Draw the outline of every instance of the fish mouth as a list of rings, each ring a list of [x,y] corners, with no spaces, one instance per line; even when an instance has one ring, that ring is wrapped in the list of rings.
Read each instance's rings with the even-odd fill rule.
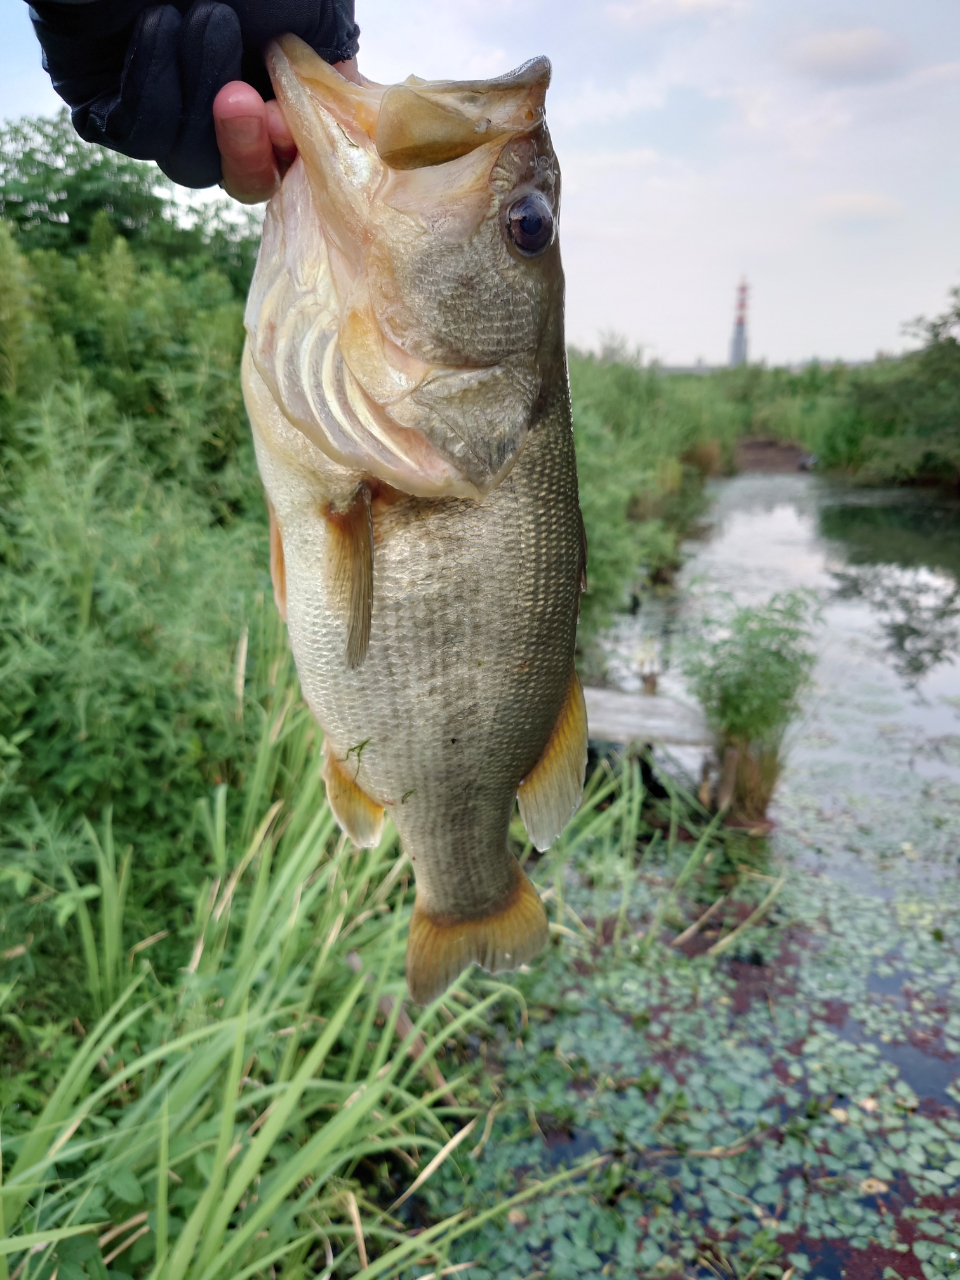
[[[500,77],[471,81],[426,81],[412,75],[401,85],[383,86],[361,76],[359,84],[345,78],[300,39],[289,34],[267,44],[267,66],[278,97],[285,111],[300,99],[299,119],[287,117],[299,145],[296,124],[310,125],[310,111],[304,111],[303,94],[307,94],[359,144],[372,143],[381,161],[393,170],[406,170],[444,163],[499,140],[535,129],[543,122],[545,94],[550,82],[551,66],[547,57],[536,57]]]
[[[413,186],[416,191],[450,190],[442,234],[467,240],[490,210],[490,173],[509,141],[542,128],[550,65],[546,58],[533,59],[509,74],[486,81],[425,81],[412,77],[398,86],[348,81],[297,37],[285,36],[267,45],[266,61],[279,103],[298,147],[302,176],[290,174],[283,184],[310,188],[297,202],[301,220],[313,215],[319,222],[328,277],[325,305],[331,340],[325,353],[323,394],[341,429],[340,434],[311,425],[310,436],[335,459],[373,474],[410,492],[478,497],[496,487],[509,471],[531,420],[541,381],[530,353],[461,351],[440,359],[415,324],[396,325],[381,301],[384,287],[397,292],[378,221],[386,199]],[[253,343],[253,361],[276,394],[280,385]],[[299,236],[294,217],[285,217],[287,241]],[[497,404],[499,422],[482,413],[483,403]],[[442,175],[414,173],[446,166]]]

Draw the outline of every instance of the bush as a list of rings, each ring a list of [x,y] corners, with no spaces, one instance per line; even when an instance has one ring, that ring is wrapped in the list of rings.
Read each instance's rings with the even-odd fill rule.
[[[917,321],[911,328],[924,342],[920,350],[898,358],[880,358],[870,367],[849,371],[838,393],[827,402],[827,411],[806,427],[803,437],[826,468],[847,470],[862,484],[937,483],[956,485],[960,477],[960,290],[953,290],[948,311],[931,321]]]
[[[237,709],[253,696],[235,662],[242,635],[259,617],[255,600],[269,590],[264,506],[239,386],[244,276],[212,267],[199,230],[180,230],[164,202],[147,200],[141,176],[152,170],[68,140],[64,120],[22,125],[20,142],[4,152],[0,198],[19,223],[0,223],[0,774],[5,852],[35,846],[40,831],[70,833],[110,808],[117,845],[138,848],[137,911],[158,928],[181,921],[203,869],[194,806],[215,784],[243,782],[254,752]],[[237,260],[251,260],[255,244],[239,227],[230,232]],[[133,205],[118,175],[127,165],[140,175]],[[109,208],[85,218],[87,189],[98,190]],[[63,199],[43,196],[59,173]],[[67,227],[70,235],[55,247],[50,239]]]
[[[31,941],[7,957],[11,983],[0,985],[1,1020],[20,1031],[29,1048],[23,1069],[10,1077],[11,1054],[2,1054],[4,1193],[0,1230],[0,1274],[58,1275],[83,1280],[119,1275],[194,1280],[266,1274],[282,1261],[284,1276],[306,1278],[333,1264],[350,1274],[365,1268],[368,1249],[383,1277],[398,1275],[455,1229],[460,1217],[411,1238],[370,1196],[393,1199],[450,1137],[442,1119],[459,1127],[459,1111],[435,1061],[440,1046],[484,1026],[483,1012],[503,991],[499,983],[480,1001],[457,985],[444,996],[447,1021],[433,1005],[411,1019],[404,1009],[403,953],[410,895],[392,827],[375,850],[356,850],[340,837],[320,781],[320,736],[298,693],[288,654],[280,646],[261,655],[275,678],[264,703],[250,710],[258,766],[237,806],[228,804],[224,785],[205,812],[212,876],[199,889],[189,925],[171,943],[177,961],[164,981],[149,962],[160,939],[140,935],[128,895],[131,855],[117,859],[108,820],[97,833],[90,825],[71,843],[97,864],[94,879],[81,889],[63,849],[53,847],[9,859],[0,878],[0,919],[5,927],[30,910],[35,931],[62,934],[61,962],[72,946],[86,991],[69,1028],[61,1023],[44,1052],[43,1028],[22,1021],[31,978]]]
[[[669,582],[681,562],[680,543],[703,508],[703,478],[717,470],[724,456],[731,456],[739,418],[729,403],[713,391],[708,379],[666,377],[655,368],[640,368],[629,362],[621,342],[610,360],[571,351],[570,372],[581,501],[588,542],[588,590],[582,601],[579,635],[580,650],[585,653],[614,613],[628,604],[630,597],[651,586]]]
[[[225,275],[240,298],[246,293],[257,250],[259,214],[240,209],[225,199],[185,209],[174,201],[174,185],[151,163],[133,160],[108,149],[80,141],[65,108],[54,118],[26,118],[0,126],[0,218],[15,227],[23,250],[46,249],[71,256],[90,250],[96,255],[118,233],[134,246],[141,260],[177,269],[180,274],[204,273],[213,266]]]
[[[799,696],[809,682],[815,658],[810,649],[809,600],[798,592],[775,596],[766,605],[738,608],[726,624],[708,623],[708,634],[686,661],[686,673],[713,729],[721,758],[737,766],[729,782],[730,794],[720,800],[729,803],[733,821],[762,821],[780,773],[784,731],[799,709]]]

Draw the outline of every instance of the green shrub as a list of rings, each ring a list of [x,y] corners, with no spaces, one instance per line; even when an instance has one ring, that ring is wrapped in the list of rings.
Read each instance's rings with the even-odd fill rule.
[[[228,278],[238,298],[246,293],[257,250],[258,214],[222,200],[192,207],[188,219],[174,201],[174,186],[151,163],[133,160],[105,148],[84,143],[77,137],[65,107],[55,118],[26,118],[0,126],[0,219],[15,226],[23,250],[47,249],[67,256],[91,250],[95,255],[119,233],[131,244],[143,262],[176,269],[179,275],[203,274],[213,266]]]
[[[212,267],[199,230],[180,233],[164,201],[145,184],[153,169],[77,143],[63,119],[8,127],[0,174],[0,201],[18,225],[0,224],[0,772],[5,822],[26,830],[37,813],[65,829],[112,806],[117,839],[151,849],[146,861],[158,870],[189,853],[194,805],[213,783],[241,778],[250,750],[236,716],[234,654],[257,595],[267,587],[264,507],[239,386],[238,363],[242,340],[242,295],[229,275]],[[165,263],[157,250],[158,224],[169,227],[179,253]]]
[[[737,765],[728,799],[732,819],[749,822],[763,819],[781,770],[783,734],[799,709],[799,696],[810,680],[815,658],[810,648],[810,600],[797,592],[774,596],[767,604],[738,608],[725,624],[708,623],[705,638],[694,647],[686,663],[686,673],[716,736],[720,757]]]
[[[669,581],[681,561],[679,544],[702,509],[703,478],[721,467],[724,455],[731,455],[738,419],[728,402],[712,392],[708,379],[666,377],[655,368],[642,368],[625,361],[621,343],[616,361],[574,352],[569,357],[581,500],[588,543],[588,590],[582,601],[579,642],[584,652],[615,613],[646,587]]]
[[[868,367],[849,370],[834,392],[823,400],[817,413],[800,425],[800,436],[817,455],[823,468],[846,470],[862,483],[958,483],[960,473],[960,291],[953,290],[948,310],[931,321],[917,321],[911,328],[923,340],[921,349],[898,358],[881,358]]]
[[[60,958],[79,952],[88,998],[69,1030],[60,1024],[54,1079],[33,1079],[44,1050],[40,1027],[27,1025],[31,944],[7,967],[12,983],[0,986],[0,1021],[20,1031],[31,1051],[24,1071],[0,1078],[4,1194],[0,1214],[0,1275],[65,1276],[85,1280],[116,1274],[179,1280],[267,1274],[274,1263],[289,1277],[316,1275],[332,1260],[350,1274],[364,1269],[367,1250],[383,1276],[397,1275],[456,1227],[444,1221],[412,1239],[369,1195],[394,1198],[447,1142],[461,1112],[435,1062],[440,1047],[483,1025],[484,1010],[505,990],[493,981],[484,1000],[456,986],[444,998],[446,1020],[433,1005],[411,1020],[404,1010],[403,950],[409,910],[408,871],[391,828],[375,850],[356,850],[339,834],[320,781],[320,734],[299,698],[288,652],[278,647],[265,657],[275,679],[268,698],[249,712],[256,734],[256,766],[237,805],[228,805],[225,785],[205,811],[211,875],[198,889],[190,926],[172,941],[177,961],[166,982],[149,962],[160,939],[139,935],[127,892],[139,848],[118,861],[107,825],[99,835],[88,825],[84,838],[98,871],[83,889],[64,862],[45,875],[32,854],[7,859],[0,885],[5,938],[21,902],[41,896],[35,912],[64,936]]]

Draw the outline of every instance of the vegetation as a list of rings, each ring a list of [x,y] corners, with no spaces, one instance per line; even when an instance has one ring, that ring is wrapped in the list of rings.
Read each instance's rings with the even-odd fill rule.
[[[730,821],[750,824],[763,820],[781,770],[784,732],[799,709],[799,696],[809,681],[815,658],[809,646],[809,600],[796,592],[774,597],[764,605],[738,608],[725,624],[711,623],[687,662],[686,673],[717,737],[718,752],[723,763],[718,799],[722,807],[730,806]]]
[[[742,413],[733,401],[716,394],[709,379],[667,377],[654,367],[640,368],[620,346],[599,357],[571,351],[570,370],[581,499],[588,540],[588,591],[581,604],[580,649],[589,656],[590,644],[614,613],[646,589],[670,583],[682,560],[680,544],[704,508],[703,479],[731,467],[735,440],[742,427]]]
[[[439,1215],[423,1233],[389,1206],[476,1109],[477,1085],[461,1080],[467,1034],[483,1033],[489,1003],[506,989],[475,980],[411,1024],[399,1001],[409,884],[392,839],[362,855],[337,836],[319,788],[316,732],[300,702],[268,593],[265,513],[237,383],[241,315],[252,246],[246,230],[212,214],[184,228],[161,184],[135,162],[74,144],[63,120],[15,125],[4,132],[0,240],[0,558],[0,842],[0,1144],[3,1164],[0,1275],[67,1280],[125,1275],[313,1274],[321,1268],[392,1275],[466,1228]],[[604,564],[603,498],[592,500],[596,563]],[[625,486],[622,528],[640,528],[628,509],[643,486]],[[639,559],[631,555],[609,600],[617,604]],[[596,432],[640,438],[628,419]],[[654,473],[648,487],[655,498],[678,492]],[[438,1083],[439,1054],[447,1054],[449,1080]]]
[[[740,408],[740,433],[803,444],[816,459],[818,470],[842,472],[863,484],[935,484],[956,487],[960,481],[960,289],[952,290],[947,311],[931,320],[918,319],[907,330],[921,342],[918,349],[900,357],[879,357],[871,364],[857,367],[812,364],[798,371],[757,366],[715,373],[707,379],[710,397],[727,399]]]
[[[566,837],[542,859],[515,837],[551,909],[555,947],[509,987],[473,974],[415,1020],[403,1004],[402,958],[412,885],[391,830],[375,850],[359,852],[337,834],[318,779],[318,735],[302,703],[269,593],[265,513],[237,383],[242,305],[256,244],[247,227],[215,208],[186,219],[152,169],[75,142],[64,119],[8,126],[0,148],[0,1280],[342,1276],[436,1276],[483,1257],[477,1276],[695,1273],[775,1279],[807,1270],[808,1227],[858,1242],[889,1229],[862,1179],[887,1177],[903,1144],[929,1155],[914,1179],[917,1196],[946,1185],[960,1132],[904,1110],[908,1097],[866,1046],[844,1047],[827,1028],[838,939],[799,960],[806,1005],[756,1015],[768,1051],[751,1058],[735,1041],[740,966],[773,962],[786,920],[821,931],[835,909],[839,940],[855,921],[870,948],[894,935],[871,914],[810,889],[770,888],[765,864],[749,869],[697,799],[668,784],[666,800],[652,801],[635,761],[601,766]],[[753,369],[710,377],[669,378],[616,352],[571,356],[575,424],[591,561],[580,636],[584,653],[610,614],[669,578],[701,508],[703,479],[731,465],[737,435],[796,418],[799,437],[845,393],[846,374],[828,370],[788,376]],[[954,908],[918,938],[913,916],[896,923],[898,944],[923,973]],[[770,1072],[774,1052],[792,1063],[805,1045],[789,1090]],[[779,624],[801,645],[802,620],[782,601]],[[880,1100],[861,1126],[847,1096]],[[845,1128],[829,1108],[844,1104],[854,1117]]]
[[[896,360],[880,360],[869,370],[852,375],[844,400],[829,430],[823,433],[821,446],[826,466],[850,469],[864,483],[936,483],[956,486],[960,480],[960,292],[954,289],[948,311],[930,321],[917,321],[913,328],[922,341],[920,350]]]
[[[285,1276],[314,1276],[332,1261],[380,1256],[380,1274],[396,1273],[400,1261],[428,1250],[432,1238],[410,1242],[397,1219],[370,1206],[357,1173],[397,1196],[417,1153],[434,1153],[446,1144],[451,1088],[434,1067],[435,1039],[482,1023],[484,1003],[452,993],[450,1027],[432,1009],[412,1024],[402,1008],[404,899],[409,880],[392,835],[363,855],[341,840],[319,782],[319,737],[306,709],[296,701],[288,657],[279,649],[272,664],[276,684],[262,714],[256,763],[244,793],[244,819],[231,830],[225,783],[205,810],[210,874],[199,887],[191,926],[172,941],[180,963],[175,979],[165,983],[148,960],[156,936],[138,939],[136,900],[143,890],[132,864],[138,851],[117,852],[107,815],[99,832],[87,823],[72,841],[61,836],[7,862],[4,874],[21,903],[6,915],[8,929],[31,913],[35,932],[77,938],[83,958],[84,1006],[97,1022],[61,1019],[47,1027],[14,1012],[28,995],[29,950],[5,989],[9,1028],[19,1031],[27,1058],[21,1071],[5,1082],[3,1148],[6,1162],[0,1274],[7,1274],[3,1254],[30,1276],[101,1277],[108,1274],[186,1277],[258,1275],[281,1263]],[[72,868],[87,859],[96,865],[96,877],[80,886]],[[54,1061],[44,1063],[39,1043],[45,1041]]]

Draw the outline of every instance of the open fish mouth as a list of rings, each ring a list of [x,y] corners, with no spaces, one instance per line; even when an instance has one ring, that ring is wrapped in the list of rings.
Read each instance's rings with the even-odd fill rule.
[[[299,157],[271,203],[246,315],[252,361],[286,417],[336,462],[416,495],[480,497],[501,482],[516,461],[541,394],[541,366],[555,351],[563,284],[555,232],[559,211],[559,175],[543,116],[550,64],[541,57],[498,79],[466,82],[409,80],[398,86],[350,83],[294,36],[270,44],[266,59],[279,101],[298,145]]]

